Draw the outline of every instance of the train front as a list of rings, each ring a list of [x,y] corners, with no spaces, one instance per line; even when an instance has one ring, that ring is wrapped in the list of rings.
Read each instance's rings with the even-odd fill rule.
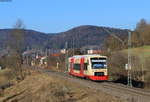
[[[91,76],[89,76],[89,79],[97,81],[104,81],[108,80],[108,76],[107,63],[107,58],[105,56],[101,57],[103,56],[100,57],[90,58],[90,62],[91,70],[90,68],[91,71],[90,72]]]

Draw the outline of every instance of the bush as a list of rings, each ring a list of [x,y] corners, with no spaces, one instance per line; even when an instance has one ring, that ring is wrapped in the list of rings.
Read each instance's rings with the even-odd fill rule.
[[[108,59],[108,68],[110,69],[108,69],[111,80],[115,80],[119,78],[120,76],[125,75],[126,75],[125,66],[125,65],[127,62],[127,56],[126,56],[123,54],[119,52],[115,53],[112,53],[110,57]]]

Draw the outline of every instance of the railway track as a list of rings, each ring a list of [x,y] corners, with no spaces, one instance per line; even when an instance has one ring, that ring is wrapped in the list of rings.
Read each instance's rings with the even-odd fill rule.
[[[118,84],[117,86],[117,83],[103,83],[104,86],[106,86],[118,89],[119,91],[119,89],[124,90],[128,90],[129,92],[133,92],[137,94],[139,94],[150,97],[150,92],[148,91],[147,91],[140,89],[132,87],[129,87],[124,85],[120,85]]]
[[[108,89],[109,90],[120,92],[120,95],[118,96],[125,97],[126,97],[126,99],[131,101],[132,102],[132,101],[135,102],[149,102],[150,100],[150,92],[148,91],[146,91],[142,89],[131,87],[127,87],[129,86],[122,85],[115,83],[102,83],[103,87]]]
[[[88,87],[97,91],[101,91],[116,97],[127,101],[128,102],[150,102],[150,92],[148,91],[146,91],[142,89],[132,87],[128,87],[125,85],[109,82],[96,82],[88,80],[84,80],[80,78],[74,77],[66,73],[57,72],[46,69],[42,69],[36,68],[37,69],[40,71],[49,75],[56,76],[72,82],[77,83],[86,87]]]

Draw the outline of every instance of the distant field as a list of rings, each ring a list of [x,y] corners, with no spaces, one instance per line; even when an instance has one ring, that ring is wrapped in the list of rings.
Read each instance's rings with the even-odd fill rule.
[[[132,55],[133,55],[146,58],[146,57],[150,57],[150,46],[145,46],[137,48],[132,48],[131,51]],[[126,50],[123,50],[123,52],[127,54],[128,52],[127,48]]]

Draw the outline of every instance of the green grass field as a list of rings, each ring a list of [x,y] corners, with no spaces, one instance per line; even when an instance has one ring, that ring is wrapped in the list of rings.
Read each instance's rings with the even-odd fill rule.
[[[149,57],[150,57],[150,46],[144,46],[142,47],[136,48],[132,48],[131,50],[131,54],[135,56],[144,57],[144,58]],[[122,52],[127,54],[128,52],[127,48],[126,50],[123,50]]]
[[[143,65],[144,69],[149,70],[150,70],[149,67],[150,69],[150,66],[146,63],[148,63],[149,60],[150,62],[150,46],[142,46],[144,47],[132,48],[131,51],[131,55],[137,57],[137,59],[132,59],[133,64],[132,68],[133,66],[133,69],[137,70],[141,70],[141,69]],[[127,56],[128,56],[128,49],[126,49],[124,50],[120,51]]]

